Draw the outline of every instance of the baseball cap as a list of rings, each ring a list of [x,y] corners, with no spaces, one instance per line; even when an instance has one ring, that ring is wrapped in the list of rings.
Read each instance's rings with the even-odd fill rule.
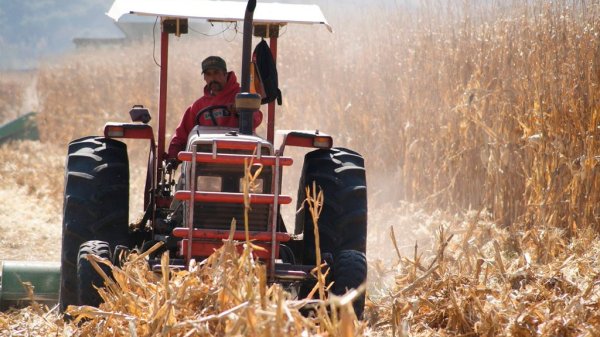
[[[202,73],[203,73],[210,69],[219,69],[225,71],[223,72],[227,72],[226,63],[221,57],[215,56],[210,56],[203,60],[201,65],[202,67]]]

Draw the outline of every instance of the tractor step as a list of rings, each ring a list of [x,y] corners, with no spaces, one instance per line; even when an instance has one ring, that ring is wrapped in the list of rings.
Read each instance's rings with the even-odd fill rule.
[[[274,279],[279,282],[291,282],[304,281],[310,279],[315,279],[314,275],[310,272],[316,267],[311,265],[294,265],[287,263],[279,263],[275,264],[274,273]]]
[[[274,279],[278,282],[286,282],[284,281],[290,282],[303,281],[313,277],[312,276],[312,275],[303,271],[287,270],[275,270],[275,272]]]

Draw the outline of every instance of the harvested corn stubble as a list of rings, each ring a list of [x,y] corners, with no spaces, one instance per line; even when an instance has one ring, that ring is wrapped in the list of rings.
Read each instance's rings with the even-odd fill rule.
[[[279,284],[267,285],[265,266],[252,257],[252,248],[247,245],[240,255],[235,247],[238,243],[227,241],[222,247],[202,263],[192,263],[189,270],[169,270],[167,254],[162,257],[162,274],[152,272],[143,256],[132,254],[121,270],[94,256],[90,259],[94,265],[101,263],[107,264],[112,270],[114,279],[105,278],[106,287],[98,290],[104,302],[98,308],[87,306],[70,306],[66,312],[74,319],[68,323],[62,323],[55,312],[52,316],[56,323],[47,318],[43,312],[33,312],[33,307],[0,316],[0,327],[11,330],[12,335],[20,335],[18,331],[25,331],[27,335],[43,335],[64,333],[76,336],[310,336],[323,334],[333,336],[357,336],[363,334],[365,325],[356,320],[350,301],[357,293],[351,293],[341,298],[332,298],[327,301],[317,301],[316,317],[304,317],[299,310],[305,302],[294,300]],[[21,325],[26,330],[18,330]],[[333,313],[329,316],[326,309]]]
[[[448,229],[438,231],[437,248],[437,255],[415,261],[406,256],[402,257],[401,270],[396,277],[395,289],[392,295],[374,303],[379,315],[379,322],[371,322],[371,326],[386,327],[379,332],[385,334],[419,336],[598,336],[600,331],[600,264],[597,257],[600,253],[600,243],[597,233],[589,229],[567,243],[562,244],[550,254],[544,248],[545,241],[536,238],[547,234],[545,228],[536,228],[521,232],[514,228],[507,230],[479,220],[476,226],[466,223],[450,225]],[[445,268],[438,267],[442,256]],[[448,241],[451,232],[456,234]]]

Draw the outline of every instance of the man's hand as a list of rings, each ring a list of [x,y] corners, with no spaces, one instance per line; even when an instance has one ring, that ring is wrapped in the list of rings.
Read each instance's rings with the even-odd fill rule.
[[[235,103],[230,103],[232,104],[227,105],[227,110],[231,112],[232,114],[237,115],[237,111],[235,107]]]
[[[176,158],[168,158],[167,160],[166,158],[166,163],[165,168],[167,172],[171,172],[175,171],[180,163],[180,161]]]

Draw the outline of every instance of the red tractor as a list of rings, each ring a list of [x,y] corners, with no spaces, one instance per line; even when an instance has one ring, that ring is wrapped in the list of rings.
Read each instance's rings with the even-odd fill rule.
[[[153,128],[149,125],[150,115],[147,109],[136,105],[131,111],[132,123],[106,123],[103,136],[87,137],[72,141],[69,145],[66,165],[59,303],[62,310],[68,305],[98,305],[100,299],[93,285],[101,286],[101,280],[84,255],[94,254],[111,259],[117,263],[119,252],[134,249],[145,251],[159,241],[164,243],[163,250],[150,256],[149,264],[153,267],[160,263],[159,253],[169,250],[172,266],[185,267],[191,259],[201,260],[210,255],[229,235],[232,217],[238,220],[234,240],[243,240],[246,236],[244,220],[244,195],[242,188],[245,161],[262,167],[255,180],[257,188],[248,195],[252,207],[248,217],[249,239],[265,249],[254,251],[258,258],[268,266],[269,280],[296,288],[300,297],[306,296],[316,281],[309,271],[325,261],[331,270],[329,280],[335,282],[330,291],[339,295],[366,282],[367,195],[364,161],[360,154],[347,149],[332,147],[332,137],[317,131],[274,131],[275,109],[274,101],[268,104],[266,140],[253,134],[252,113],[261,106],[261,96],[249,92],[250,79],[252,34],[268,39],[275,60],[279,27],[291,22],[327,24],[318,6],[266,3],[257,5],[255,0],[246,4],[229,1],[153,0],[144,1],[116,0],[108,14],[116,20],[124,14],[159,16],[161,25],[160,93],[157,139]],[[188,18],[199,18],[214,21],[244,21],[241,93],[236,98],[236,109],[240,114],[239,128],[195,126],[189,137],[186,150],[179,153],[178,157],[183,163],[181,185],[176,191],[171,176],[165,165],[165,141],[168,53],[169,35],[187,33]],[[284,156],[284,150],[290,146],[311,148],[304,158],[296,206],[301,206],[305,198],[305,187],[315,184],[324,192],[324,204],[318,223],[322,261],[316,261],[314,226],[311,216],[305,208],[297,213],[293,234],[289,233],[280,215],[280,206],[291,203],[292,198],[281,194],[282,168],[293,164],[292,158]],[[136,223],[129,224],[129,164],[127,147],[120,138],[147,140],[150,146],[144,201],[144,217]],[[365,300],[363,295],[353,304],[358,317],[362,315]],[[172,209],[173,199],[181,201],[182,209]]]

